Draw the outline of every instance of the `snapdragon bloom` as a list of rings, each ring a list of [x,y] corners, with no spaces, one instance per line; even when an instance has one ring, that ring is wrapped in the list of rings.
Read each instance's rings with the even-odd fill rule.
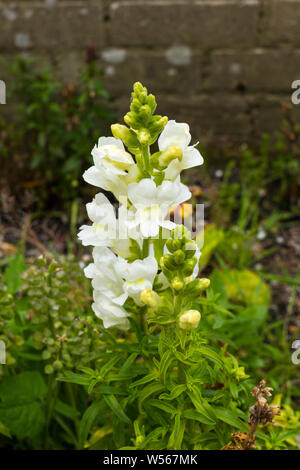
[[[198,150],[194,146],[190,146],[191,136],[188,124],[184,123],[178,123],[174,120],[170,120],[166,125],[158,140],[159,151],[165,151],[174,146],[178,147],[181,151],[181,159],[176,158],[170,162],[165,172],[166,179],[175,180],[182,170],[198,166],[203,164],[203,158]]]

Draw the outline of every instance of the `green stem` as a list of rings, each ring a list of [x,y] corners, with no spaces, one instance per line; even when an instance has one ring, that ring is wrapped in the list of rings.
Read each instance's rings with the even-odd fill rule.
[[[75,397],[74,394],[73,388],[71,384],[67,382],[66,385],[67,391],[69,396],[70,402],[71,405],[74,410],[77,410]],[[78,439],[79,435],[79,431],[80,423],[77,416],[76,416],[73,418],[77,436],[77,440],[80,440]]]
[[[145,145],[147,146],[142,146],[143,165],[143,172],[144,172],[146,177],[150,177],[151,176],[150,169],[150,154],[149,145]]]
[[[148,255],[149,257],[149,249],[150,243],[150,239],[148,238],[149,239],[144,239],[143,242],[142,253],[143,259],[147,257]]]
[[[47,449],[48,445],[49,433],[52,416],[55,405],[58,392],[58,388],[59,384],[56,382],[55,377],[51,374],[50,376],[49,374],[48,386],[48,390],[46,404],[47,402],[46,419],[45,440],[45,448]]]

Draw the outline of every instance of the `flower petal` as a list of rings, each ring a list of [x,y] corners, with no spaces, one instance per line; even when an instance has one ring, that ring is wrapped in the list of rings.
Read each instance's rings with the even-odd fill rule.
[[[159,137],[158,142],[159,150],[162,151],[166,150],[169,146],[177,144],[181,148],[184,153],[191,140],[191,137],[188,124],[184,123],[178,123],[174,120],[169,120]]]

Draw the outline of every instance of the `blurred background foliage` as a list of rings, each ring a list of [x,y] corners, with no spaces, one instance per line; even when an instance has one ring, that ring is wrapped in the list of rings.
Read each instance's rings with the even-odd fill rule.
[[[94,394],[88,388],[55,380],[66,370],[73,373],[87,365],[94,370],[100,370],[106,359],[97,356],[109,334],[120,344],[125,339],[116,332],[106,332],[90,309],[91,297],[90,286],[83,274],[83,268],[89,261],[89,254],[77,244],[76,229],[86,218],[84,204],[91,196],[80,175],[90,164],[90,152],[100,135],[107,135],[114,116],[108,95],[103,86],[94,49],[89,49],[79,85],[64,85],[52,79],[52,70],[42,70],[35,61],[18,58],[11,67],[14,85],[10,98],[14,104],[13,119],[0,119],[1,192],[0,247],[0,339],[4,341],[7,349],[7,364],[0,366],[0,446],[12,448],[112,448],[116,441],[108,425],[114,413],[110,407],[92,408]],[[212,327],[244,368],[251,384],[256,384],[262,377],[274,388],[275,402],[282,404],[282,415],[276,419],[279,427],[257,435],[258,448],[296,448],[299,431],[299,406],[300,402],[299,365],[291,363],[292,344],[300,333],[299,270],[300,250],[300,127],[290,119],[288,106],[283,105],[283,125],[276,136],[263,135],[260,141],[242,145],[233,150],[202,148],[205,165],[185,175],[193,195],[193,202],[205,203],[205,242],[199,262],[201,276],[209,277],[212,283],[207,296],[216,299],[217,305],[233,313],[229,318],[220,311],[207,314]]]

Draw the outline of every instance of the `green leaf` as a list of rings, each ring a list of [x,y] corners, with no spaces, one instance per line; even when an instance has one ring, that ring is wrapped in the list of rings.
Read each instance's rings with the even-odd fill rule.
[[[96,385],[94,389],[94,392],[103,393],[101,394],[106,394],[121,395],[125,396],[127,395],[127,391],[123,387],[117,388],[112,386],[104,385]]]
[[[215,414],[219,420],[220,420],[232,426],[244,431],[244,432],[248,432],[249,430],[248,426],[242,421],[239,418],[237,414],[233,411],[229,409],[221,407],[215,407],[214,410]]]
[[[111,371],[116,363],[120,360],[120,356],[119,355],[115,355],[101,368],[99,372],[99,376],[100,376],[104,377],[107,373]]]
[[[132,422],[124,412],[122,408],[118,402],[114,395],[104,395],[103,397],[106,403],[111,409],[118,418],[122,421],[128,424],[129,424]]]
[[[175,417],[175,421],[173,430],[168,443],[168,449],[179,450],[180,450],[185,428],[185,420],[181,419],[181,415],[179,414],[178,413]]]
[[[6,283],[8,292],[11,294],[15,294],[21,286],[23,282],[21,278],[21,274],[25,271],[26,267],[26,263],[24,257],[19,253],[17,253],[12,260],[11,260],[4,273],[4,279]]]
[[[90,405],[86,410],[82,417],[80,424],[79,433],[79,443],[81,448],[83,448],[86,440],[88,436],[90,430],[100,413],[102,414],[105,408],[105,404],[104,400],[97,400]]]
[[[178,411],[172,405],[168,404],[156,399],[149,399],[151,400],[147,401],[147,405],[154,406],[166,412],[172,414],[174,414]]]
[[[173,360],[173,358],[171,354],[171,350],[169,348],[163,355],[161,359],[159,369],[161,378],[165,384],[166,379],[166,375],[167,371],[171,364]]]
[[[41,375],[37,372],[24,372],[17,375],[5,378],[0,386],[0,396],[1,400],[0,411],[1,420],[2,424],[8,428],[12,434],[16,436],[18,439],[33,438],[39,435],[42,431],[45,424],[45,418],[44,399],[47,392],[47,388]]]
[[[197,235],[196,240],[198,246],[202,244],[203,238],[204,237],[204,245],[200,247],[201,252],[201,256],[199,260],[199,266],[200,272],[206,267],[209,262],[212,255],[216,248],[224,238],[224,234],[223,230],[216,229],[215,225],[211,224],[206,227],[204,231],[204,235],[203,236],[203,232],[201,232]]]
[[[157,379],[157,374],[153,373],[151,373],[136,381],[131,384],[130,384],[129,388],[131,388],[148,383],[153,381]]]
[[[141,407],[142,404],[145,399],[155,393],[157,393],[162,391],[166,388],[160,383],[155,383],[147,385],[142,391],[141,391],[139,399],[139,406]]]
[[[179,396],[186,390],[187,386],[185,384],[182,384],[175,386],[172,390],[170,394],[165,393],[161,394],[159,398],[162,399],[169,400],[173,400]]]
[[[74,383],[81,385],[88,385],[90,381],[90,377],[87,377],[83,375],[74,373],[69,371],[66,371],[64,377],[58,377],[57,379],[58,381]]]
[[[71,418],[75,417],[79,415],[79,411],[75,409],[71,406],[65,403],[59,399],[57,399],[55,405],[54,410],[60,414],[66,417]]]
[[[9,429],[0,422],[0,434],[5,436],[6,437],[7,437],[11,438],[11,435]]]
[[[201,413],[200,412],[193,409],[188,409],[183,412],[183,416],[187,419],[194,420],[198,421],[204,424],[211,425],[215,425],[216,423],[215,421],[208,417],[208,416]]]
[[[138,355],[138,353],[132,353],[127,359],[120,369],[119,372],[120,375],[128,370],[135,361],[135,360]]]
[[[216,416],[214,412],[214,408],[206,401],[208,400],[202,399],[200,401],[196,394],[192,392],[189,392],[189,396],[193,404],[198,412],[213,424],[216,424],[216,419],[215,421]]]
[[[197,348],[197,352],[198,351],[206,357],[207,357],[212,360],[222,368],[224,367],[223,361],[222,360],[218,353],[211,348],[207,346],[201,346]]]

